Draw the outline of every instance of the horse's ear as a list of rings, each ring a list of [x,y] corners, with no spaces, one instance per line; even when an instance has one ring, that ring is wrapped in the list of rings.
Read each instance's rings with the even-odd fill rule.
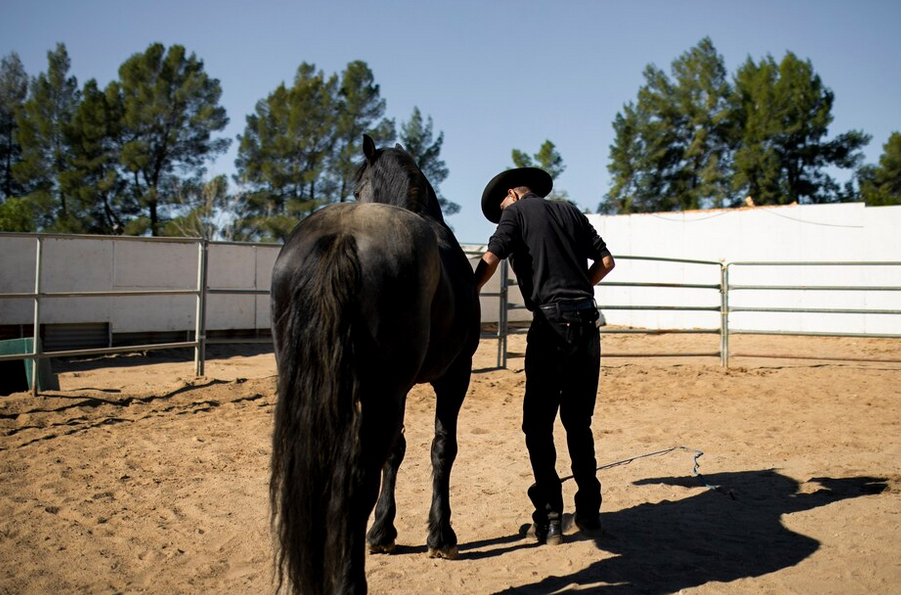
[[[376,151],[375,143],[369,135],[363,134],[363,152],[366,159],[369,164],[372,165],[375,159]]]
[[[395,148],[401,151],[405,151],[405,149],[400,143],[396,143]]]

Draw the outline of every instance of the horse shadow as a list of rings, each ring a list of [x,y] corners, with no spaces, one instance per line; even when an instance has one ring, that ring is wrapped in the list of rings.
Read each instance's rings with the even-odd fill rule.
[[[681,500],[639,505],[628,509],[602,514],[604,533],[594,539],[578,533],[567,539],[593,539],[599,550],[612,554],[575,573],[562,576],[549,576],[536,583],[507,589],[496,594],[547,595],[579,587],[580,591],[610,595],[660,595],[713,582],[728,582],[743,578],[757,577],[796,565],[816,551],[821,546],[817,540],[787,529],[781,521],[782,515],[813,509],[846,499],[881,493],[888,487],[884,479],[869,477],[833,478],[813,478],[802,487],[800,483],[773,470],[758,470],[705,476],[707,483],[721,486]],[[638,481],[636,485],[657,484],[698,488],[698,477],[666,477]],[[488,553],[468,551],[469,556],[486,557]],[[509,545],[494,553],[509,551]]]

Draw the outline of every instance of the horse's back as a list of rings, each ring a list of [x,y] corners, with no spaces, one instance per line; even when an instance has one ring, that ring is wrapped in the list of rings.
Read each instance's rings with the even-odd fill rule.
[[[280,338],[277,329],[279,319],[292,300],[291,290],[299,285],[297,276],[312,274],[317,267],[321,244],[335,242],[340,238],[353,237],[361,273],[358,294],[348,307],[353,309],[358,349],[365,351],[365,370],[382,377],[393,374],[401,384],[416,381],[428,349],[434,297],[441,281],[441,263],[438,241],[429,224],[416,214],[398,207],[381,204],[342,203],[323,208],[301,222],[290,235],[276,261],[273,271],[273,322],[277,350]]]

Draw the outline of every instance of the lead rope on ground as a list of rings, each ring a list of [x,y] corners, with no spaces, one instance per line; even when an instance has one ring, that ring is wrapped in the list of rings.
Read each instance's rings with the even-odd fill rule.
[[[704,487],[715,491],[722,492],[722,486],[709,484],[699,472],[699,458],[704,455],[704,451],[684,446],[675,446],[666,449],[634,456],[632,457],[597,467],[596,471],[600,471],[619,466],[624,466],[629,464],[636,460],[662,455],[679,450],[695,453],[693,457],[693,464],[692,475],[700,480]],[[563,482],[574,478],[572,475],[562,478]],[[734,499],[734,495],[730,491],[726,494]]]

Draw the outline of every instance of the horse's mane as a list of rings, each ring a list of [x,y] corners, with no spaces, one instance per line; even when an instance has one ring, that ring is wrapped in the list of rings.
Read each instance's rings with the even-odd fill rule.
[[[357,188],[366,180],[372,185],[370,196],[366,201],[390,204],[401,207],[444,224],[444,220],[436,193],[410,154],[397,144],[397,148],[377,149],[372,157],[367,157],[359,166],[354,176],[354,183]]]

